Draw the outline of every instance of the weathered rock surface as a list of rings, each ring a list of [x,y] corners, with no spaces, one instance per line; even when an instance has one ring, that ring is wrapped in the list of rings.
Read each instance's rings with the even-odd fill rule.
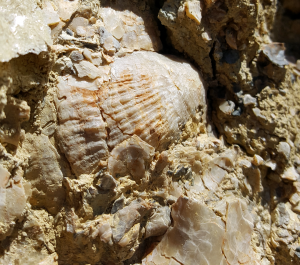
[[[299,129],[300,49],[299,4],[296,0],[265,1],[243,0],[170,0],[164,1],[138,0],[73,0],[13,1],[0,1],[1,42],[0,61],[0,264],[114,264],[118,265],[149,264],[276,265],[300,264],[300,138]]]

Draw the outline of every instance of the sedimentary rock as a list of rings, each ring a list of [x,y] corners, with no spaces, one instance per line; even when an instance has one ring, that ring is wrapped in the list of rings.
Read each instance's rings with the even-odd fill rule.
[[[143,0],[47,0],[40,2],[33,0],[0,2],[0,21],[2,48],[0,54],[0,263],[7,264],[165,264],[200,264],[235,265],[246,264],[279,265],[300,264],[299,223],[300,203],[300,174],[299,93],[300,85],[299,36],[299,6],[295,0],[268,1],[238,0],[171,0],[165,1]]]

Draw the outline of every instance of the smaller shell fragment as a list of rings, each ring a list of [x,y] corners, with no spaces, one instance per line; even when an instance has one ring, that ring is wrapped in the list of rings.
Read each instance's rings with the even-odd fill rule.
[[[164,234],[170,225],[171,223],[170,214],[170,210],[168,206],[163,206],[165,207],[159,207],[150,217],[147,223],[146,228],[146,233],[145,238],[147,238],[151,236],[159,236]]]
[[[282,179],[284,179],[292,181],[296,181],[299,177],[299,175],[293,166],[288,168],[287,168],[281,176]]]
[[[291,150],[290,145],[286,142],[280,142],[277,147],[278,154],[279,153],[281,154],[288,160],[290,156],[290,152]]]
[[[252,163],[253,165],[258,166],[262,165],[264,163],[264,159],[260,156],[255,154],[253,158]]]
[[[139,138],[139,137],[135,135],[130,138],[124,141],[114,148],[108,160],[108,168],[113,176],[123,176],[127,173],[130,173],[136,181],[138,181],[145,176],[146,169],[147,169],[154,154],[154,148]]]
[[[234,102],[233,102],[229,100],[225,100],[224,102],[223,100],[219,106],[219,108],[224,114],[231,115],[231,114],[234,110],[235,109],[235,105]]]
[[[79,63],[74,65],[78,73],[78,77],[83,78],[83,77],[87,77],[91,79],[96,79],[94,78],[100,77],[100,72],[98,68],[96,67],[91,63],[87,61],[84,60],[80,62]]]
[[[196,21],[197,24],[200,24],[201,22],[202,17],[201,10],[201,5],[200,1],[191,1],[186,3],[186,15],[193,20]]]
[[[283,43],[272,43],[265,45],[262,51],[268,58],[268,59],[276,65],[280,67],[285,67],[283,66],[288,65],[288,62],[285,57],[285,48]]]
[[[257,99],[253,97],[249,94],[245,94],[243,98],[244,107],[245,106],[256,106],[257,104]]]

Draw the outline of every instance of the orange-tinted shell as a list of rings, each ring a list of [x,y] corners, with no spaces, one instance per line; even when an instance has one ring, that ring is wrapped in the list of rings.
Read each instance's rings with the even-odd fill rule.
[[[206,110],[205,92],[200,75],[190,64],[177,58],[171,58],[152,52],[137,52],[117,60],[111,64],[110,81],[101,87],[97,86],[97,79],[92,83],[81,80],[76,80],[70,76],[61,78],[58,87],[58,97],[57,106],[59,125],[57,133],[61,149],[65,154],[76,174],[91,173],[96,167],[100,159],[105,159],[108,154],[108,147],[113,148],[118,144],[133,135],[137,135],[143,140],[157,149],[162,150],[179,138],[182,126],[195,114],[195,110],[201,105]]]

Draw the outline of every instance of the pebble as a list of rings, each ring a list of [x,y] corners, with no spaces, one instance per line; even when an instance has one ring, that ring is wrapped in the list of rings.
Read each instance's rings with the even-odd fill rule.
[[[243,98],[243,102],[244,106],[256,106],[257,104],[257,99],[253,97],[249,94],[245,94]]]

